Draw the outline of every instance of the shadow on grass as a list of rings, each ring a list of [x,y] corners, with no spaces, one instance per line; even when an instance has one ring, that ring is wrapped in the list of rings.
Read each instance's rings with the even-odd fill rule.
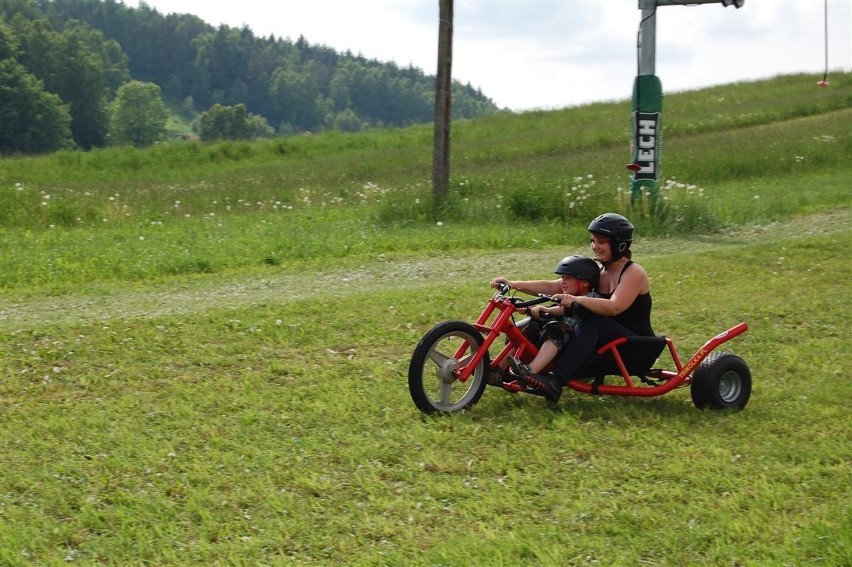
[[[644,423],[665,425],[665,421],[672,420],[682,423],[705,422],[716,423],[740,412],[733,411],[701,410],[694,406],[688,394],[676,391],[659,397],[595,396],[565,389],[559,403],[554,404],[534,395],[504,392],[496,388],[488,388],[478,404],[467,413],[474,415],[474,419],[492,419],[503,422],[507,420],[534,418],[543,421],[548,421],[560,416],[571,416],[579,422],[595,422],[610,423],[614,425]]]

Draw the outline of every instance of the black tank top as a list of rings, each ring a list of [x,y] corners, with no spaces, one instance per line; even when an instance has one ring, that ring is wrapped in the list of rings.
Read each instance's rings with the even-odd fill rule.
[[[614,320],[640,335],[649,336],[654,336],[650,320],[652,305],[652,300],[650,292],[649,293],[637,296],[632,304],[623,312],[613,317]],[[624,272],[634,262],[628,261],[625,265],[619,277],[616,287],[619,285]],[[609,299],[614,293],[607,294],[598,292],[601,297]]]

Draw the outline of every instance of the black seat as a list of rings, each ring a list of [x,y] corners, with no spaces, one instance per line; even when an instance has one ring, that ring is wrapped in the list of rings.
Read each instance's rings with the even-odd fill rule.
[[[613,354],[613,350],[617,351],[629,375],[636,376],[642,376],[649,371],[668,343],[667,338],[663,336],[629,336],[622,344],[617,344],[621,339],[609,343],[594,353],[581,367],[573,377],[577,379],[592,378],[600,380],[607,375],[622,375]]]

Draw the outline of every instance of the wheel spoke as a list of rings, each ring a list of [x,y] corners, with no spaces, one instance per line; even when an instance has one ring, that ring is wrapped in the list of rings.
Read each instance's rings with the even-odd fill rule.
[[[453,383],[448,383],[440,382],[440,402],[445,405],[448,405],[450,402],[450,398],[452,391]]]
[[[469,363],[472,358],[474,353],[470,353],[462,358],[458,361],[458,365],[459,369],[467,367]]]
[[[434,348],[432,348],[428,354],[428,358],[434,362],[437,366],[441,367],[450,357],[441,353]]]

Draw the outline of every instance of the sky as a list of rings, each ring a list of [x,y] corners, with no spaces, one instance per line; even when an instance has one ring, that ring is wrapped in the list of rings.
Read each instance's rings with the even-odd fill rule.
[[[637,70],[638,27],[642,15],[638,0],[454,0],[452,77],[473,86],[501,107],[516,111],[564,108],[588,103],[630,99]],[[726,83],[767,78],[781,74],[800,73],[827,74],[852,71],[852,0],[746,0],[743,8],[723,7],[721,2],[696,5],[659,6],[656,13],[656,71],[665,94]],[[428,75],[436,74],[439,1],[431,0],[123,0],[126,5],[136,8],[141,1],[163,13],[190,13],[215,26],[248,27],[257,36],[296,40],[302,35],[308,42],[386,62],[394,61],[402,67],[413,65]]]

